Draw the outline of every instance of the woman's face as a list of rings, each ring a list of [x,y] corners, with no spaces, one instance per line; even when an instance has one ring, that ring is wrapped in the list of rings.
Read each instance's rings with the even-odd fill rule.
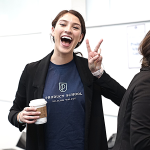
[[[60,53],[64,53],[65,54],[69,53],[73,53],[73,51],[78,42],[80,42],[82,40],[83,36],[83,34],[81,34],[81,24],[78,18],[75,16],[69,13],[67,13],[60,17],[56,24],[55,29],[53,26],[52,29],[52,36],[54,37],[55,41],[55,46],[54,50]]]

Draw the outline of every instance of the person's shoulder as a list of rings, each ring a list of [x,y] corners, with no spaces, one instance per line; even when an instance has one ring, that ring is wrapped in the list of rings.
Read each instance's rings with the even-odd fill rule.
[[[76,59],[74,59],[77,66],[88,68],[88,59],[84,57],[80,56],[75,55],[77,56],[73,57]]]
[[[75,54],[75,59],[76,57],[77,61],[81,61],[87,63],[88,61],[88,59],[82,56],[76,55]]]
[[[135,79],[139,81],[146,80],[146,79],[150,80],[150,68],[148,67],[145,67],[141,68],[139,72],[134,75],[133,79]]]
[[[29,71],[33,71],[38,68],[39,65],[43,65],[47,64],[50,60],[50,55],[52,54],[48,54],[48,55],[41,59],[34,62],[31,62],[26,65],[26,67]]]
[[[144,86],[150,85],[150,69],[144,68],[142,68],[141,67],[140,72],[136,73],[132,79],[130,83],[130,87],[132,85],[134,87],[139,88],[144,85],[146,85]]]
[[[139,73],[136,74],[135,77],[138,81],[139,79],[139,82],[145,82],[150,83],[150,67],[144,67],[146,68],[141,68]]]

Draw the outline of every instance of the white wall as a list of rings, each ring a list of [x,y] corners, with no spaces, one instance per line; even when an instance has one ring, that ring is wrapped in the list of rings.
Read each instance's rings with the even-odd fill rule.
[[[18,132],[20,131],[9,123],[8,122],[8,116],[9,110],[12,105],[12,102],[8,101],[9,102],[5,101],[0,101],[0,116],[1,120],[0,123],[1,121],[0,126],[0,149],[5,148],[11,148],[15,147],[21,135],[21,132]]]
[[[87,25],[101,25],[121,23],[127,23],[149,20],[149,9],[150,1],[148,0],[88,0],[86,1],[87,7],[87,21],[88,21]]]
[[[93,49],[99,40],[99,39],[103,38],[102,49],[103,63],[106,71],[115,79],[126,88],[133,77],[139,70],[139,68],[133,69],[129,69],[128,64],[127,39],[127,26],[141,23],[145,23],[146,33],[150,28],[150,19],[147,12],[149,0],[125,0],[121,4],[119,0],[86,0],[79,0],[81,1],[73,0],[54,0],[56,1],[46,0],[8,0],[6,1],[0,1],[0,67],[1,71],[0,78],[0,118],[2,118],[0,126],[0,148],[6,148],[15,146],[21,134],[18,129],[12,126],[8,121],[8,113],[14,99],[21,73],[27,63],[38,60],[45,56],[52,50],[53,46],[52,42],[50,40],[51,22],[56,14],[63,9],[75,9],[81,12],[86,21],[87,31],[86,38],[88,38]],[[106,129],[108,138],[114,133],[116,133],[117,125],[117,119],[118,107],[108,100],[104,98],[103,101],[106,125]],[[77,50],[82,52],[85,58],[87,56],[87,52],[85,43],[85,39],[82,44]]]

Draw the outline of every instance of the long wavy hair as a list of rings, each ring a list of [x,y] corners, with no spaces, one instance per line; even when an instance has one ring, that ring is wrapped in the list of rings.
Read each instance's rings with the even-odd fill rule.
[[[140,44],[139,49],[138,49],[141,54],[143,57],[141,61],[142,61],[142,62],[141,66],[144,67],[149,67],[150,65],[150,31],[148,31],[148,32]]]

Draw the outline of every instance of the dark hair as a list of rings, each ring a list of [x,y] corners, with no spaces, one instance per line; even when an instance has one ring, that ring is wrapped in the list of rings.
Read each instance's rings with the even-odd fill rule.
[[[148,31],[148,32],[140,44],[139,48],[139,52],[143,55],[142,61],[142,65],[141,63],[142,67],[145,67],[150,66],[150,31]]]
[[[78,12],[74,10],[64,10],[60,12],[55,18],[52,22],[52,27],[54,27],[55,29],[56,24],[60,17],[61,17],[67,13],[68,13],[72,14],[78,18],[81,24],[81,33],[83,34],[83,38],[82,38],[81,42],[78,43],[75,48],[76,48],[81,44],[84,39],[86,32],[85,22],[81,14]],[[55,41],[54,40],[54,36],[53,39],[54,43]]]

